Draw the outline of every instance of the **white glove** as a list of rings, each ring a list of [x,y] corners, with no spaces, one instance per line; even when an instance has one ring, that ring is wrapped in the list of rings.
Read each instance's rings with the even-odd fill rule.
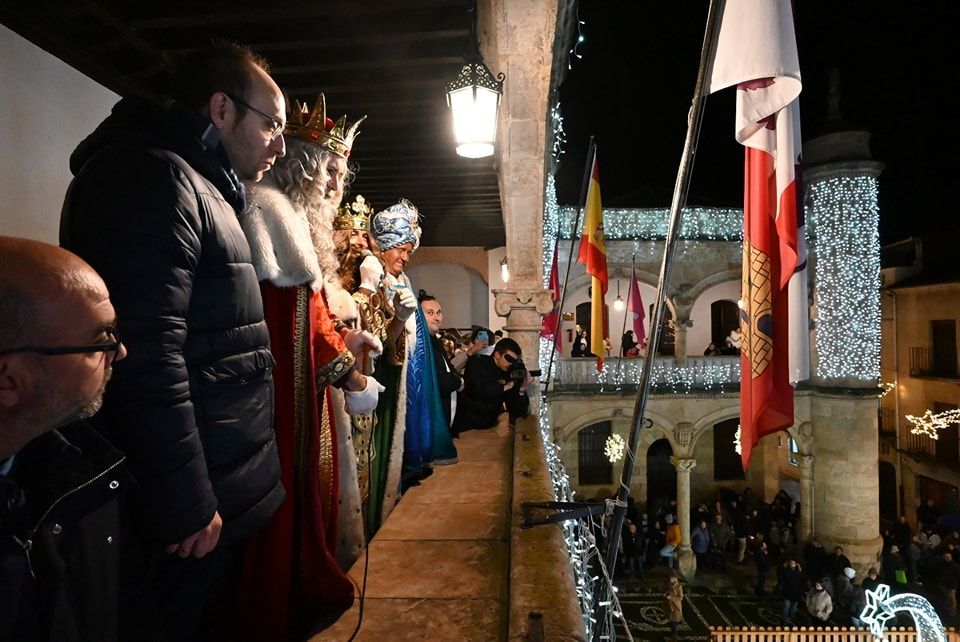
[[[376,409],[379,398],[379,394],[387,389],[371,376],[362,375],[366,380],[366,385],[363,390],[357,391],[343,389],[347,413],[351,415],[366,415],[371,413]]]
[[[395,299],[395,304],[396,316],[402,321],[406,321],[413,313],[417,306],[417,302],[416,297],[410,287],[397,287],[395,290],[396,294]]]
[[[373,292],[377,291],[384,274],[384,269],[382,264],[378,258],[371,254],[366,257],[361,263],[359,270],[361,280],[360,287],[364,288]]]
[[[360,355],[366,349],[371,357],[379,357],[383,351],[381,340],[367,331],[354,329],[349,331],[343,339],[348,350],[355,355]]]

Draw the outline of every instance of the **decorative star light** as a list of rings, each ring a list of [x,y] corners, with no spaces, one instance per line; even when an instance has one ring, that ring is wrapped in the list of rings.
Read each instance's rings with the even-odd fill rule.
[[[626,445],[622,437],[618,434],[611,434],[606,440],[604,452],[606,456],[611,463],[615,463],[622,459],[624,455]]]
[[[887,620],[894,619],[898,611],[906,611],[914,618],[917,631],[917,642],[947,642],[947,636],[942,623],[932,605],[923,597],[910,593],[903,593],[890,597],[890,586],[881,583],[875,590],[866,590],[866,605],[860,615],[860,619],[869,626],[872,635],[881,640],[885,639],[883,634]]]
[[[736,430],[733,443],[734,443],[734,449],[737,454],[742,454],[741,441],[741,426],[738,424],[737,430]]]
[[[912,415],[906,415],[906,420],[915,425],[911,430],[911,434],[924,434],[935,440],[939,439],[938,430],[943,429],[954,423],[960,423],[960,409],[952,409],[934,415],[931,410],[927,410],[923,416],[919,417]]]
[[[884,382],[880,383],[878,387],[879,387],[884,391],[880,394],[881,398],[885,396],[897,386],[897,380],[892,382]]]

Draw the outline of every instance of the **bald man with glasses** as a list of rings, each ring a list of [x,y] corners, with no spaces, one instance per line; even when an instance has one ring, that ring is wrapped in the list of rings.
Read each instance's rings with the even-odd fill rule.
[[[67,251],[34,241],[0,236],[0,606],[0,640],[118,640],[119,499],[134,484],[123,466],[124,457],[83,421],[98,412],[114,364],[126,357],[126,350],[117,335],[115,313],[103,281],[85,262]]]

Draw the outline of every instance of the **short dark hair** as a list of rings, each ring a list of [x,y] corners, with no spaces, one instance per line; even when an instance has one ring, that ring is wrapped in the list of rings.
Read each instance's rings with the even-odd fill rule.
[[[509,351],[515,353],[519,356],[522,356],[521,348],[515,340],[508,338],[503,338],[497,342],[494,348],[494,352],[502,355]]]
[[[266,60],[246,47],[227,42],[215,42],[208,47],[190,54],[179,63],[173,77],[172,88],[172,98],[184,106],[202,112],[213,93],[223,92],[244,100],[249,96],[253,82],[252,68],[258,67],[265,72],[269,72],[269,66]],[[241,114],[245,111],[244,105],[236,104],[237,112]]]
[[[420,289],[418,293],[418,302],[422,303],[426,301],[437,301],[436,297],[427,293],[424,289]]]

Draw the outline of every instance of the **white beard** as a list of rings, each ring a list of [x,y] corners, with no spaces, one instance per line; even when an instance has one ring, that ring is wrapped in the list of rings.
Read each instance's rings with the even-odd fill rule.
[[[321,199],[307,205],[306,210],[311,236],[316,252],[321,271],[325,280],[335,277],[339,266],[333,239],[333,223],[341,198],[333,196]]]

